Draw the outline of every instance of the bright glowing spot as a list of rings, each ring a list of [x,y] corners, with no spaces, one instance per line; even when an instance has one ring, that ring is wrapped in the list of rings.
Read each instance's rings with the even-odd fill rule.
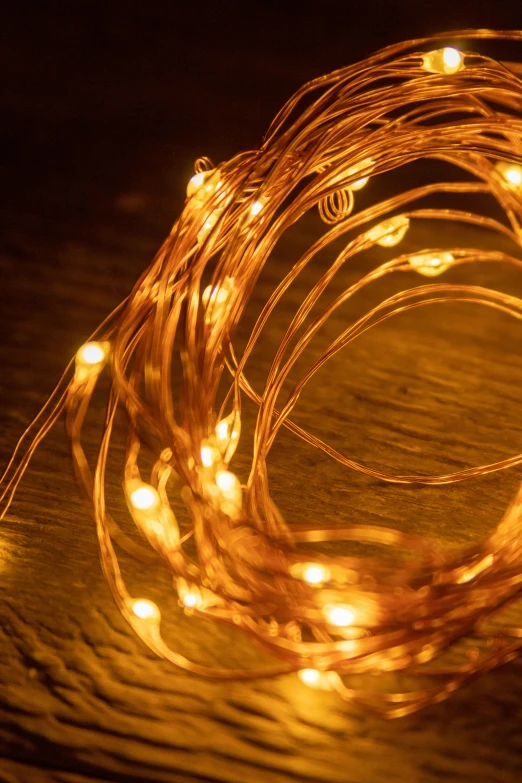
[[[203,446],[201,449],[201,461],[205,467],[211,467],[214,461],[214,449],[209,446]]]
[[[321,672],[318,670],[309,668],[307,669],[303,669],[298,672],[298,675],[302,682],[309,686],[313,686],[318,684],[321,679]]]
[[[313,563],[306,566],[303,573],[303,577],[305,581],[312,585],[317,585],[322,583],[328,579],[329,575],[328,571],[325,567],[320,564],[313,564]]]
[[[137,617],[144,620],[151,619],[159,619],[160,614],[159,609],[155,603],[147,599],[136,599],[132,605],[132,611]]]
[[[226,419],[222,419],[216,426],[216,435],[220,440],[224,440],[228,438],[229,425]]]
[[[442,49],[434,50],[423,55],[423,69],[433,73],[446,74],[454,74],[461,70],[464,66],[464,58],[461,52],[454,48],[450,47]]]
[[[347,174],[351,176],[357,173],[370,167],[374,164],[374,160],[367,158],[351,167],[347,170]],[[348,185],[349,190],[359,190],[367,184],[369,177],[365,176],[355,181]]]
[[[189,197],[195,192],[200,189],[204,182],[205,178],[206,172],[199,172],[192,177],[189,181],[187,188],[187,194]]]
[[[368,232],[369,239],[379,245],[385,247],[389,247],[397,245],[404,237],[411,223],[407,217],[399,215],[388,220],[384,221],[376,226]]]
[[[450,47],[446,47],[443,51],[443,60],[447,73],[452,73],[459,69],[462,63],[463,58],[460,52],[454,48]]]
[[[251,214],[254,216],[260,213],[263,208],[263,203],[259,200],[255,202],[254,203],[251,208]]]
[[[522,170],[518,167],[512,166],[505,171],[505,178],[512,184],[517,186],[522,184]]]
[[[442,252],[438,253],[428,253],[411,256],[409,262],[411,268],[423,275],[431,277],[441,274],[451,266],[455,259],[451,253],[447,252]]]
[[[232,493],[235,489],[237,485],[238,481],[235,475],[229,471],[219,471],[216,475],[216,483],[220,490],[226,495]]]
[[[202,302],[205,307],[211,302],[220,305],[225,303],[229,296],[229,292],[227,288],[222,286],[214,287],[214,288],[210,285],[204,289],[202,296]]]
[[[201,597],[197,593],[189,591],[182,596],[182,601],[186,608],[195,608],[201,604]]]
[[[326,605],[323,610],[325,617],[329,623],[338,627],[345,627],[351,625],[355,619],[355,615],[352,609],[347,606],[341,605]]]
[[[102,345],[97,342],[89,342],[82,346],[77,353],[77,360],[83,364],[92,365],[98,364],[105,359],[105,351]]]
[[[331,671],[325,672],[310,668],[298,671],[298,676],[301,681],[309,687],[316,689],[328,691],[333,689],[334,685],[339,678],[337,674]]]
[[[194,197],[194,201],[197,205],[201,205],[217,191],[221,187],[222,183],[220,179],[220,172],[213,169],[207,171],[196,173],[189,181],[187,185],[187,197],[191,198]]]
[[[149,510],[159,503],[159,497],[157,491],[152,486],[144,485],[139,487],[132,492],[130,496],[130,501],[133,507],[139,510]]]

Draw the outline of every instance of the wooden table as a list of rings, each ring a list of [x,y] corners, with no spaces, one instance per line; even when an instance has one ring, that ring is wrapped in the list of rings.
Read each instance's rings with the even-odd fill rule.
[[[166,783],[434,783],[441,780],[518,781],[522,774],[522,677],[515,662],[472,683],[447,702],[398,722],[384,722],[361,713],[335,696],[306,688],[293,676],[253,684],[217,683],[192,677],[156,659],[134,636],[122,620],[101,574],[95,532],[88,510],[78,498],[62,427],[54,430],[38,451],[0,534],[0,783],[88,783],[89,781],[161,781]],[[73,22],[47,30],[52,42],[42,47],[37,23],[28,38],[13,39],[7,53],[15,76],[6,91],[11,120],[6,135],[14,151],[4,170],[10,175],[10,191],[1,195],[5,229],[0,248],[0,305],[4,338],[0,342],[0,458],[6,461],[19,434],[44,401],[64,365],[92,329],[127,293],[157,247],[183,201],[184,187],[195,155],[210,154],[216,161],[257,143],[274,112],[300,82],[342,62],[340,36],[302,62],[284,48],[284,38],[273,32],[271,52],[256,35],[233,48],[223,40],[197,47],[193,40],[175,38],[175,52],[166,55],[161,20],[148,22],[144,32],[110,13],[93,49],[84,31],[75,38]],[[493,461],[519,451],[522,442],[520,327],[508,318],[470,305],[434,307],[391,320],[337,356],[304,394],[293,418],[321,434],[329,443],[371,465],[397,472],[433,473]],[[454,547],[478,540],[497,523],[522,478],[520,469],[440,488],[389,486],[352,473],[283,432],[270,460],[274,498],[288,521],[340,525],[359,520],[424,533]],[[260,656],[247,641],[172,611],[179,649],[195,659],[233,665]],[[247,315],[245,329],[285,266],[295,259],[314,228],[313,220],[279,249],[267,267]],[[258,387],[290,310],[316,275],[318,265],[299,284],[274,321],[249,376]],[[471,280],[522,295],[522,276],[488,264],[450,272],[452,280]],[[450,227],[431,235],[426,226],[413,230],[407,240],[413,246],[456,242],[508,249],[483,231],[458,233]],[[325,330],[324,341],[378,297],[404,287],[404,281],[384,282],[336,315]],[[370,254],[343,272],[332,293],[378,260]],[[360,43],[354,57],[396,37],[378,30],[373,45]],[[379,183],[371,183],[361,199],[380,195]],[[132,581],[144,577],[137,566],[127,563]],[[150,46],[146,53],[136,47],[142,33]],[[238,458],[237,473],[246,471],[247,454]],[[88,443],[96,440],[95,422],[87,431]],[[53,29],[63,47],[53,50]]]

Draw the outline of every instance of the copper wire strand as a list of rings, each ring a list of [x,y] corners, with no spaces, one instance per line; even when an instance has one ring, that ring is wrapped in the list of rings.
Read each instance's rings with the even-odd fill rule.
[[[522,40],[522,31],[465,30],[398,44],[306,84],[288,101],[271,124],[260,149],[240,154],[215,168],[207,157],[194,163],[200,180],[160,250],[131,293],[90,338],[109,342],[111,386],[96,464],[91,468],[82,445],[82,429],[102,367],[90,373],[78,365],[70,381],[70,364],[52,395],[20,440],[0,482],[3,516],[38,444],[64,410],[76,476],[94,513],[103,571],[119,609],[138,635],[157,655],[196,675],[225,679],[272,677],[309,668],[318,671],[327,687],[376,714],[397,718],[444,699],[467,680],[515,658],[522,646],[522,628],[505,627],[503,636],[488,623],[520,595],[522,488],[496,528],[481,542],[450,556],[436,541],[381,526],[350,524],[335,529],[302,527],[285,521],[271,498],[267,460],[281,426],[351,469],[383,481],[406,484],[442,485],[521,464],[522,453],[492,463],[432,476],[387,474],[342,454],[289,418],[308,382],[336,353],[370,330],[397,315],[429,305],[462,302],[479,304],[522,320],[522,300],[478,285],[449,283],[414,286],[389,297],[348,325],[310,364],[281,399],[290,374],[330,318],[363,289],[390,275],[418,275],[415,258],[448,259],[448,268],[480,263],[509,264],[517,273],[522,266],[522,190],[505,181],[502,164],[522,165],[522,81],[512,69],[479,53],[463,49],[463,67],[453,73],[428,72],[424,57],[450,40]],[[159,613],[146,620],[135,613],[116,550],[122,548],[148,565],[152,581],[156,568],[168,569],[181,607],[199,617],[236,628],[252,638],[275,659],[274,665],[255,668],[204,666],[174,651],[163,637]],[[514,253],[466,247],[427,248],[401,253],[371,270],[345,289],[330,296],[335,276],[363,252],[375,257],[390,220],[399,228],[434,220],[483,228],[512,244]],[[107,509],[106,480],[111,464],[113,430],[119,410],[126,413],[127,437],[123,486],[128,504],[131,482],[142,482],[141,453],[152,456],[150,483],[160,498],[157,517],[141,517],[128,505],[143,541],[138,545]],[[262,309],[240,353],[234,337],[262,271],[285,233],[316,208],[327,228],[280,279]],[[275,309],[308,266],[328,250],[336,255],[301,301],[275,350],[262,390],[255,390],[249,379],[249,363]],[[441,161],[465,174],[466,181],[428,182],[359,209],[357,191],[365,181],[423,160]],[[232,500],[219,492],[218,472],[231,481],[230,462],[238,439],[243,394],[258,407],[249,475]],[[469,199],[488,194],[503,212],[505,222],[464,209],[416,205],[420,199],[453,195]],[[350,674],[403,673],[420,684],[416,688],[386,692],[348,686]],[[404,557],[325,555],[313,545],[349,541],[404,550]],[[325,612],[329,605],[351,607],[354,622],[335,626]],[[301,569],[310,562],[325,569],[320,584],[307,584]],[[181,524],[174,511],[176,495],[190,520]],[[36,425],[40,428],[24,455],[18,456],[25,439]],[[221,421],[232,421],[224,441],[215,428]],[[454,664],[441,660],[448,650],[458,659]],[[207,448],[211,465],[204,463],[202,448]],[[195,603],[182,603],[187,590]]]

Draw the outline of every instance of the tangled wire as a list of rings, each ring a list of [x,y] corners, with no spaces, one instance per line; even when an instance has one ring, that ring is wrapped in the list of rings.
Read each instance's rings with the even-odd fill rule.
[[[388,298],[345,328],[285,396],[282,390],[292,368],[330,316],[360,289],[387,275],[411,271],[431,278],[454,266],[485,260],[522,267],[517,256],[471,248],[422,248],[414,254],[400,254],[369,272],[329,302],[318,316],[308,316],[338,271],[359,253],[377,245],[395,247],[416,219],[450,221],[484,227],[509,238],[519,253],[522,242],[522,80],[508,67],[476,52],[438,47],[441,36],[388,47],[366,60],[310,82],[297,92],[277,115],[260,150],[242,153],[214,168],[208,159],[198,159],[185,206],[168,238],[127,299],[100,326],[70,364],[53,395],[21,439],[2,479],[4,514],[36,447],[64,410],[76,474],[93,507],[104,573],[120,610],[142,640],[160,656],[195,674],[221,678],[257,678],[296,672],[310,686],[337,690],[341,695],[385,716],[400,716],[445,698],[468,678],[515,658],[522,644],[522,629],[505,627],[494,639],[486,621],[518,596],[522,582],[522,490],[489,538],[455,556],[443,556],[428,539],[373,525],[350,525],[341,530],[305,529],[288,526],[270,496],[267,459],[281,426],[352,469],[391,483],[444,484],[521,464],[522,454],[494,463],[439,476],[388,475],[354,462],[296,424],[289,418],[306,383],[332,356],[364,332],[395,314],[436,302],[461,301],[479,303],[522,319],[521,299],[474,285],[430,284],[412,287]],[[147,562],[150,569],[167,566],[184,611],[244,630],[277,660],[271,669],[239,670],[210,668],[191,661],[169,647],[161,634],[161,613],[155,602],[128,593],[117,556],[118,546]],[[263,308],[240,356],[234,346],[234,337],[260,274],[284,232],[316,207],[327,227],[277,285]],[[298,307],[275,353],[262,392],[256,392],[248,379],[248,362],[269,318],[283,295],[317,254],[340,240],[344,245]],[[357,211],[357,194],[368,179],[424,158],[446,162],[467,173],[465,179],[416,187]],[[129,422],[122,489],[133,521],[150,548],[139,545],[125,534],[107,510],[105,489],[115,414],[123,408]],[[97,462],[91,471],[82,445],[81,430],[98,379],[105,366],[110,367],[111,387]],[[467,211],[412,206],[431,194],[491,194],[503,211],[505,222]],[[388,558],[323,555],[309,545],[330,540],[367,542],[405,548],[416,555],[393,565]],[[241,404],[246,394],[258,407],[250,472],[244,485],[229,467],[241,436]],[[417,689],[397,692],[348,687],[350,674],[404,672],[422,683]],[[494,32],[482,30],[451,33],[452,40],[484,38],[522,39],[522,31]],[[181,524],[172,508],[174,495],[184,503],[190,522]],[[146,482],[138,465],[144,454],[153,464]],[[456,649],[457,662],[440,661],[447,649]],[[21,445],[38,428],[24,454]]]

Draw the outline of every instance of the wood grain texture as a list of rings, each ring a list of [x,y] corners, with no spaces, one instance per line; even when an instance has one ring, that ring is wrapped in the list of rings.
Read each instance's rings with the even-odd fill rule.
[[[388,723],[368,716],[330,694],[308,690],[294,676],[249,684],[208,682],[174,670],[143,647],[122,620],[102,577],[93,523],[76,490],[62,428],[57,426],[38,452],[0,535],[0,783],[94,783],[98,781],[185,783],[435,783],[442,780],[511,783],[522,776],[522,675],[516,662],[475,681],[445,703],[408,718]],[[38,101],[38,87],[21,89],[27,53],[10,43],[9,57],[18,79],[7,91],[13,138],[26,122],[41,123],[35,149],[51,158],[8,163],[13,182],[10,201],[1,202],[5,229],[0,244],[0,305],[3,333],[0,343],[0,461],[8,456],[21,430],[42,404],[66,362],[93,327],[121,300],[152,256],[180,204],[192,157],[208,152],[218,160],[257,142],[276,108],[303,80],[342,63],[340,36],[302,62],[286,51],[274,32],[272,53],[254,38],[250,45],[259,55],[252,64],[246,43],[234,50],[225,46],[218,76],[211,74],[218,44],[196,51],[176,38],[175,75],[167,76],[169,61],[136,53],[136,64],[154,63],[151,75],[131,64],[130,82],[121,63],[102,55],[98,67],[94,53],[79,76],[65,76],[57,54],[58,85],[82,90],[82,100],[71,105],[55,85]],[[499,459],[522,449],[521,327],[504,316],[472,306],[434,306],[389,321],[334,358],[306,389],[293,418],[339,449],[377,467],[402,472],[433,473]],[[353,474],[283,431],[269,462],[273,497],[290,523],[319,522],[331,527],[357,521],[389,525],[434,536],[451,547],[478,540],[497,523],[522,478],[520,469],[446,487],[416,488],[387,485]],[[224,664],[260,660],[261,653],[240,636],[186,617],[173,607],[170,641],[193,659]],[[238,339],[242,341],[272,287],[318,229],[314,217],[283,241],[261,278]],[[254,386],[260,389],[273,349],[298,301],[329,259],[325,256],[299,280],[275,315],[248,374]],[[419,226],[406,239],[411,246],[461,243],[508,249],[481,232]],[[299,369],[354,316],[406,281],[383,281],[334,316]],[[522,278],[509,269],[482,265],[450,272],[454,281],[469,279],[522,295]],[[328,298],[378,260],[369,254],[343,270]],[[135,39],[116,17],[107,23],[107,34]],[[132,584],[146,584],[143,568],[124,560]],[[371,184],[360,200],[381,195],[380,185]],[[242,451],[235,468],[245,475],[248,454]],[[168,589],[167,579],[160,574],[155,588],[162,596]],[[215,113],[215,129],[205,121],[209,105]],[[364,53],[385,41],[359,44]],[[93,418],[86,440],[97,441]],[[246,430],[255,411],[246,406]],[[244,84],[254,78],[258,94]]]

